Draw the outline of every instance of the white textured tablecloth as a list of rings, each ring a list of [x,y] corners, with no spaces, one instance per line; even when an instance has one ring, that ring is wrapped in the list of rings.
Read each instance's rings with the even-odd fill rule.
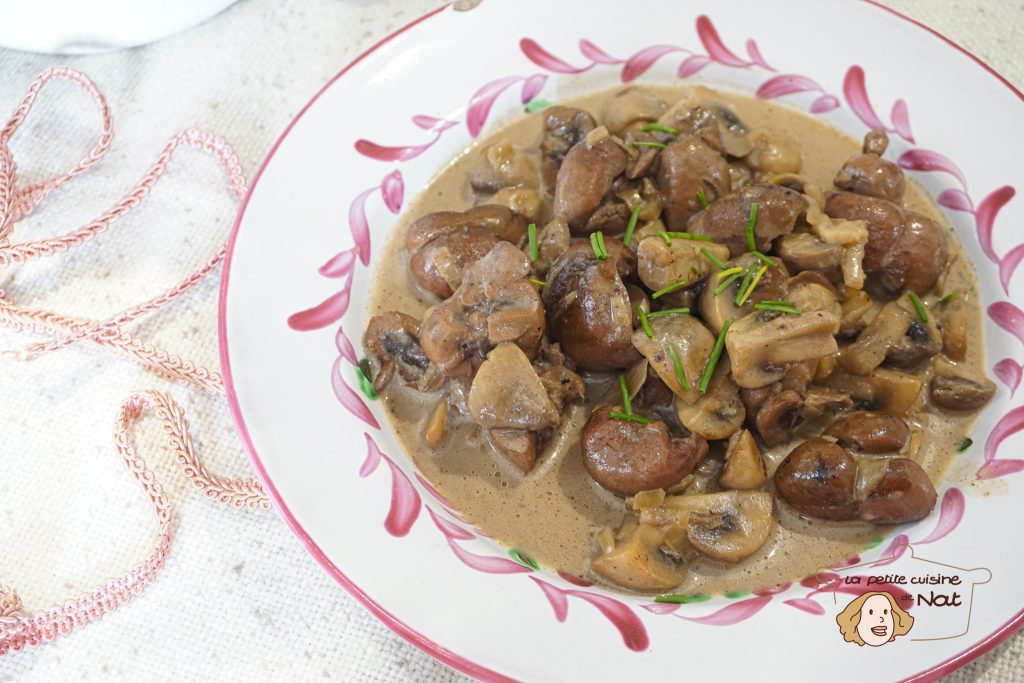
[[[234,512],[193,493],[165,450],[153,420],[137,430],[138,446],[166,487],[179,524],[171,558],[154,583],[132,603],[64,639],[0,659],[0,681],[246,681],[250,680],[453,681],[464,678],[390,633],[322,572],[274,513]],[[114,149],[98,167],[49,200],[39,212],[17,227],[16,236],[47,236],[77,228],[107,208],[137,181],[172,132],[190,126],[210,127],[231,141],[250,175],[282,129],[322,83],[372,43],[435,6],[439,0],[307,0],[303,2],[244,0],[204,25],[151,46],[115,54],[66,58],[0,51],[0,113],[11,111],[34,76],[48,66],[67,64],[86,71],[106,94],[115,116]],[[81,346],[29,363],[0,363],[0,581],[17,588],[28,610],[50,607],[131,567],[147,553],[156,527],[146,500],[114,454],[110,427],[121,401],[137,388],[165,388],[186,407],[202,458],[217,472],[245,477],[251,473],[224,402],[159,380],[129,363],[92,347]],[[19,303],[101,318],[160,292],[203,261],[226,239],[235,212],[215,163],[192,151],[181,151],[149,202],[106,234],[69,254],[0,274],[0,283]],[[989,63],[1019,87],[1024,87],[1024,4],[1019,0],[889,0],[885,3],[939,30]],[[48,88],[13,144],[23,177],[37,179],[77,161],[96,135],[99,120],[86,97],[64,84]],[[141,336],[210,368],[217,367],[216,320],[217,280],[212,278],[182,300],[130,328]],[[1006,683],[1024,681],[1024,635],[1018,635],[947,679]],[[0,349],[21,348],[30,340],[0,332]]]

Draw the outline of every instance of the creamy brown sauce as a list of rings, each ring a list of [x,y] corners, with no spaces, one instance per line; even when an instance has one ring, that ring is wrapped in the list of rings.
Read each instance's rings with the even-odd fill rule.
[[[599,581],[590,569],[595,533],[605,526],[617,528],[625,513],[624,500],[602,489],[587,474],[577,441],[589,410],[582,406],[569,407],[561,433],[568,436],[566,443],[552,442],[529,475],[524,476],[490,448],[480,430],[466,419],[454,420],[438,449],[427,448],[422,436],[425,421],[443,393],[424,394],[405,388],[400,381],[392,381],[382,398],[395,433],[422,472],[465,517],[502,543],[527,553],[545,566]],[[756,554],[734,566],[703,558],[690,566],[689,577],[677,592],[712,594],[755,589],[797,579],[860,552],[879,538],[894,534],[894,527],[857,522],[834,523],[804,519],[776,501],[776,527],[772,537]],[[475,200],[466,180],[479,151],[503,139],[522,147],[536,147],[541,135],[541,114],[525,117],[464,150],[421,192],[394,228],[377,267],[368,308],[369,316],[396,309],[422,320],[425,310],[439,301],[416,286],[408,271],[408,255],[403,244],[405,229],[413,219],[433,211],[467,209]],[[829,188],[839,166],[860,150],[860,142],[832,127],[789,108],[730,93],[719,93],[721,101],[730,106],[749,127],[771,126],[787,132],[800,142],[804,161],[800,175],[818,187]],[[968,303],[970,345],[965,366],[982,374],[982,334],[976,277],[945,218],[921,187],[908,178],[904,206],[935,219],[949,232],[952,288]],[[927,405],[924,389],[907,421],[926,435],[916,458],[935,482],[941,482],[976,414],[953,415]],[[764,451],[770,476],[797,442]],[[608,92],[566,102],[598,114]],[[681,89],[656,89],[668,103],[678,99]],[[721,447],[713,448],[708,467],[722,462]],[[587,398],[592,401],[601,389],[590,384]]]

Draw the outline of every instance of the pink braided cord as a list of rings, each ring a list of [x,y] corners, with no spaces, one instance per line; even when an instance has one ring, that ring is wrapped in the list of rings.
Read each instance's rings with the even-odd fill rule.
[[[68,67],[44,70],[32,84],[7,124],[0,131],[0,268],[62,253],[101,234],[120,218],[139,205],[163,173],[177,146],[190,145],[216,157],[225,172],[229,192],[236,201],[243,199],[247,185],[236,154],[225,140],[209,131],[192,128],[174,134],[138,184],[112,208],[92,222],[63,236],[10,245],[9,237],[14,225],[49,195],[101,160],[110,148],[113,134],[112,117],[104,98],[90,78]],[[133,445],[128,428],[148,410],[155,411],[184,475],[208,498],[233,507],[257,510],[270,510],[270,502],[256,479],[231,479],[209,472],[197,456],[182,407],[163,393],[151,391],[131,395],[121,406],[114,430],[115,449],[148,496],[159,524],[155,546],[141,563],[128,572],[58,606],[28,615],[16,591],[0,582],[0,657],[52,639],[100,618],[133,598],[153,579],[168,557],[173,536],[173,521],[164,490]],[[15,355],[28,360],[82,342],[114,350],[162,377],[214,394],[224,394],[222,376],[142,341],[123,331],[120,327],[180,297],[219,266],[226,254],[222,246],[209,260],[183,280],[152,299],[98,322],[18,305],[0,291],[0,324],[12,330],[58,336],[54,340],[34,345]],[[16,164],[7,143],[26,117],[44,84],[59,78],[79,85],[97,103],[102,121],[101,137],[86,157],[61,175],[19,188]]]

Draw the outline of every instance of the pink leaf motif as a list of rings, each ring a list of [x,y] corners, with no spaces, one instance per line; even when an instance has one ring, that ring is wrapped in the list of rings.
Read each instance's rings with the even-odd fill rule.
[[[458,124],[458,122],[439,118],[427,115],[414,115],[411,120],[415,125],[423,130],[435,130],[442,132]]]
[[[806,577],[800,581],[800,585],[804,587],[817,590],[826,585],[838,581],[840,577],[837,573],[824,571]]]
[[[698,36],[709,56],[716,62],[734,67],[745,67],[751,64],[743,60],[728,49],[721,40],[711,20],[705,15],[700,15],[697,20],[696,25]]]
[[[941,192],[937,195],[936,200],[940,205],[953,210],[967,212],[973,212],[973,203],[969,196],[962,190],[954,188],[949,188]]]
[[[400,171],[396,169],[384,177],[380,187],[382,199],[387,209],[393,214],[398,214],[401,209],[404,197],[404,183],[402,175]]]
[[[644,49],[631,56],[626,62],[621,74],[621,78],[622,82],[627,83],[633,81],[647,71],[661,57],[674,52],[682,51],[682,49],[671,45],[655,45]]]
[[[521,76],[510,76],[492,81],[481,87],[471,98],[466,118],[466,124],[471,136],[475,138],[479,135],[485,124],[491,109],[497,98],[510,86],[523,80]]]
[[[358,365],[358,358],[355,350],[351,342],[346,335],[340,326],[336,332],[335,339],[336,347],[340,355],[346,360],[353,365]]]
[[[529,577],[539,586],[553,607],[557,619],[561,622],[565,621],[568,611],[567,597],[574,597],[592,604],[619,631],[627,648],[634,651],[645,651],[649,646],[649,637],[639,617],[625,604],[607,596],[586,591],[560,589],[535,577]]]
[[[399,146],[391,146],[381,145],[366,139],[359,139],[354,144],[355,150],[361,155],[378,161],[401,162],[412,159],[422,154],[438,140],[440,134],[435,132],[435,137],[427,143],[421,145]]]
[[[754,594],[760,597],[780,594],[788,590],[792,584],[788,582],[765,588],[754,591]]]
[[[880,567],[892,564],[901,558],[905,552],[909,544],[909,538],[904,534],[899,534],[893,538],[888,547],[882,553],[880,559],[871,565],[873,567]]]
[[[610,55],[588,40],[582,39],[579,43],[579,48],[582,54],[596,64],[615,65],[622,63],[622,61]]]
[[[1018,307],[1011,303],[1007,302],[998,302],[989,306],[988,313],[989,317],[998,325],[1024,343],[1024,313]]]
[[[453,539],[448,539],[447,542],[452,551],[461,562],[473,570],[490,574],[506,574],[529,573],[533,570],[509,559],[503,557],[479,555],[464,549]]]
[[[654,614],[659,615],[671,614],[677,611],[682,605],[679,603],[647,603],[640,606],[647,611]]]
[[[355,254],[354,249],[349,249],[338,253],[321,266],[317,271],[321,275],[330,278],[340,278],[350,273],[355,262]]]
[[[1024,405],[1011,410],[999,420],[986,441],[984,452],[985,462],[995,461],[998,449],[1004,440],[1024,429]]]
[[[748,39],[746,43],[747,52],[753,63],[769,71],[775,71],[775,69],[768,64],[762,55],[756,43],[753,39]]]
[[[809,598],[794,598],[783,601],[783,604],[793,607],[810,614],[819,616],[825,614],[825,608],[815,601]]]
[[[382,461],[381,452],[376,448],[368,448],[366,456],[358,472],[359,478],[365,478],[376,471]]]
[[[912,144],[915,142],[910,125],[908,108],[906,102],[902,99],[897,99],[894,103],[891,112],[891,118],[893,125],[893,130],[901,137]]]
[[[731,604],[703,617],[687,617],[677,614],[676,617],[702,625],[717,626],[730,626],[749,619],[755,615],[771,602],[773,596],[765,596],[752,598]]]
[[[336,397],[347,411],[373,428],[379,430],[380,425],[367,406],[354,390],[345,383],[342,376],[342,362],[343,358],[339,356],[333,363],[331,371],[331,385]]]
[[[996,376],[1010,389],[1012,398],[1018,388],[1024,375],[1024,368],[1014,360],[1008,358],[1000,361],[994,366],[993,371]]]
[[[364,433],[368,450],[367,461],[377,460],[370,470],[371,473],[382,459],[388,466],[391,476],[391,499],[389,511],[384,525],[389,534],[396,537],[403,537],[408,534],[419,515],[421,507],[421,499],[411,482],[402,470],[395,464],[393,460],[382,452],[369,434]],[[362,472],[366,467],[366,461],[360,471],[360,476],[368,476]]]
[[[924,149],[912,149],[901,155],[897,160],[898,165],[904,169],[927,172],[941,171],[954,176],[960,183],[962,187],[966,188],[966,178],[955,162],[940,153]]]
[[[1020,244],[1009,251],[1002,259],[999,264],[1000,280],[1005,292],[1009,294],[1009,285],[1016,270],[1022,260],[1024,260],[1024,244]]]
[[[287,319],[288,326],[295,331],[310,331],[323,328],[337,322],[345,313],[349,305],[351,278],[345,287],[337,293],[332,295],[316,306],[294,314]]]
[[[568,573],[562,570],[558,570],[558,574],[562,579],[571,584],[581,587],[591,587],[593,583]]]
[[[810,113],[821,114],[834,110],[840,106],[838,98],[832,95],[822,95],[813,101],[809,108]]]
[[[679,78],[685,78],[699,72],[710,63],[710,59],[703,55],[693,55],[686,58],[679,66],[677,73]]]
[[[370,254],[370,243],[369,226],[366,214],[365,205],[367,198],[379,188],[373,187],[359,194],[353,201],[349,209],[349,228],[358,252],[360,260],[364,266],[369,264]]]
[[[957,528],[963,517],[966,503],[964,495],[960,489],[954,487],[947,490],[943,496],[940,508],[940,516],[933,531],[923,539],[915,542],[916,546],[935,542],[945,537]]]
[[[548,77],[543,74],[535,74],[525,79],[522,89],[521,96],[521,100],[524,104],[529,102],[539,94],[546,82]]]
[[[526,57],[535,64],[543,68],[556,73],[575,74],[581,73],[590,69],[593,65],[588,65],[584,67],[578,68],[571,65],[542,48],[537,42],[529,38],[524,38],[520,40],[520,48]]]
[[[476,537],[470,532],[448,520],[440,516],[428,507],[427,510],[429,515],[437,527],[448,540],[472,540]]]
[[[865,75],[863,70],[860,66],[854,65],[849,68],[845,77],[843,86],[844,94],[851,108],[861,121],[870,128],[884,127],[870,102],[865,85]]]
[[[985,480],[998,478],[1019,472],[1024,470],[1024,460],[1016,459],[1001,459],[988,462],[981,466],[975,475],[977,480]]]
[[[822,87],[816,81],[800,75],[792,74],[783,74],[769,79],[760,85],[755,95],[761,99],[772,99],[795,93],[813,91],[824,92]]]
[[[994,250],[992,243],[992,233],[995,220],[999,212],[1015,195],[1015,189],[1010,186],[1003,186],[989,194],[979,203],[976,215],[976,229],[980,245],[990,259],[995,263],[999,263],[999,259]]]

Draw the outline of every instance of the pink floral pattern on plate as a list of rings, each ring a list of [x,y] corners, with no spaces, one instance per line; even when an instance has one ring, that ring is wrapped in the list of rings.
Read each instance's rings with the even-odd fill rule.
[[[391,475],[391,504],[383,526],[394,537],[409,534],[423,507],[458,561],[477,571],[495,575],[528,574],[549,602],[559,623],[567,620],[570,596],[593,605],[620,633],[625,647],[638,652],[649,648],[649,637],[640,616],[631,606],[584,581],[560,571],[546,581],[535,576],[537,565],[514,549],[509,551],[510,559],[500,555],[484,555],[467,549],[464,545],[490,542],[454,509],[417,471],[413,475],[437,508],[424,500],[401,466],[380,450],[369,433],[365,433],[367,456],[359,470],[360,477],[369,477],[385,462]],[[626,58],[617,58],[587,39],[579,40],[579,51],[588,62],[578,66],[549,52],[530,37],[519,40],[520,51],[531,63],[552,74],[574,75],[600,67],[619,67],[622,83],[634,82],[666,55],[682,56],[675,74],[683,80],[712,65],[738,69],[760,69],[774,74],[760,84],[755,95],[766,100],[806,93],[816,94],[809,106],[811,114],[822,115],[842,107],[841,101],[813,78],[794,73],[780,73],[766,61],[754,39],[746,40],[746,59],[727,47],[708,16],[700,16],[695,24],[704,52],[676,45],[658,44],[640,49]],[[355,267],[370,265],[371,231],[365,204],[378,192],[385,208],[393,215],[400,213],[404,192],[403,176],[397,168],[351,200],[347,220],[353,246],[336,253],[317,270],[322,277],[341,281],[340,289],[320,303],[289,316],[287,323],[294,331],[309,332],[337,324],[349,308]],[[1024,243],[999,256],[992,245],[997,214],[1016,194],[1009,184],[993,190],[976,204],[969,194],[966,176],[951,159],[935,151],[911,147],[897,161],[906,171],[948,173],[960,186],[945,189],[936,196],[942,207],[974,216],[977,238],[986,256],[998,267],[1004,292],[1024,256]],[[670,615],[699,625],[725,627],[753,618],[776,598],[792,592],[790,583],[755,592],[726,595],[735,601],[706,613],[695,614],[687,602],[639,604],[651,615]],[[549,82],[547,73],[501,77],[488,82],[469,96],[463,121],[472,139],[480,135],[501,95],[518,85],[520,102],[529,108]],[[856,64],[847,69],[841,89],[851,111],[869,128],[881,127],[915,145],[907,102],[898,98],[891,106],[889,126],[882,121],[868,96],[864,69]],[[387,145],[360,138],[354,150],[370,159],[397,165],[415,160],[461,121],[418,113],[410,118],[414,125],[431,136],[419,144]],[[330,383],[341,406],[376,432],[382,429],[372,410],[342,375],[345,364],[358,369],[357,349],[339,326],[334,334],[338,355],[330,370]],[[998,478],[1024,470],[1024,460],[996,458],[1002,441],[1024,429],[1024,408],[1016,408],[1004,415],[986,441],[983,464],[976,473],[978,479]],[[814,597],[826,592],[860,592],[854,587],[841,585],[835,572],[806,578],[799,584],[811,592],[786,599],[782,603],[813,615],[826,613]],[[935,529],[914,545],[937,542],[957,528],[965,513],[965,498],[958,488],[945,490]],[[987,311],[992,321],[1024,343],[1024,311],[1006,300],[992,304]],[[1014,393],[1024,374],[1024,363],[1007,357],[995,363],[994,374]],[[895,536],[874,566],[884,566],[897,560],[911,543],[906,533]],[[857,564],[861,558],[850,558],[843,566]],[[557,577],[566,587],[552,582]]]

